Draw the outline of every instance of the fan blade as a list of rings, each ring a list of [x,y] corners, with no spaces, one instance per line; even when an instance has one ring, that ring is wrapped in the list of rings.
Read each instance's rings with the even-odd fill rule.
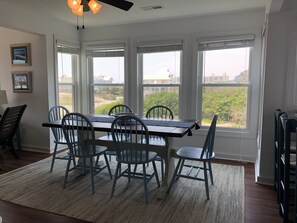
[[[133,5],[133,3],[128,1],[122,0],[98,0],[102,2],[118,8],[123,10],[128,11]]]

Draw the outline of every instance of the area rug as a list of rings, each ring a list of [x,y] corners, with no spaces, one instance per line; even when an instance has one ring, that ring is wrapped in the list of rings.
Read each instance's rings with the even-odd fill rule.
[[[213,164],[214,185],[210,185],[210,198],[207,202],[205,190],[204,182],[200,182],[181,178],[175,182],[169,195],[163,200],[157,199],[157,185],[154,179],[149,182],[149,204],[145,206],[142,181],[133,178],[129,184],[127,179],[119,179],[115,192],[114,198],[110,198],[112,183],[106,170],[95,176],[95,195],[91,193],[90,177],[88,175],[77,178],[77,173],[70,174],[70,181],[65,189],[62,188],[66,162],[62,160],[56,160],[53,172],[49,172],[51,158],[48,158],[43,160],[7,173],[0,175],[0,199],[25,206],[92,222],[142,222],[160,222],[164,223],[168,222],[223,223],[244,223],[244,167],[219,164]],[[115,160],[111,163],[113,174],[115,170]]]

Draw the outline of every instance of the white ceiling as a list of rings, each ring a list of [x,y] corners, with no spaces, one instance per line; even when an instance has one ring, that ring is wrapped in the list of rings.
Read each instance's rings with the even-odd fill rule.
[[[98,14],[94,15],[89,12],[85,13],[84,21],[86,27],[122,24],[131,23],[142,22],[174,18],[216,14],[221,13],[227,13],[240,10],[243,11],[260,8],[265,8],[266,6],[271,0],[129,0],[134,3],[133,7],[128,11],[124,11],[106,4],[102,3],[102,9]],[[46,14],[60,19],[68,23],[76,25],[77,19],[75,15],[73,15],[67,5],[67,0],[10,0],[8,4],[13,4],[23,8],[30,8],[36,11],[37,10],[42,14]],[[155,10],[147,11],[143,10],[142,7],[151,6],[157,6],[160,5],[164,8]]]

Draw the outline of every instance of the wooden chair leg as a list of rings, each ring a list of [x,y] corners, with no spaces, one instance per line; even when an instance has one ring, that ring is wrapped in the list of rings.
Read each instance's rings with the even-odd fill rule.
[[[55,146],[52,159],[50,171],[51,173],[53,169],[56,156],[57,148],[58,144],[56,143],[55,142]]]
[[[208,201],[209,199],[209,192],[208,179],[207,166],[206,161],[203,162],[204,174],[205,186],[207,198]]]
[[[180,167],[181,169],[180,164],[181,166],[182,159],[179,159],[178,163],[176,167],[173,175],[169,186],[167,192],[168,193],[170,193],[170,191],[172,187],[175,180],[176,178],[177,180],[177,173],[179,169]]]
[[[71,160],[72,160],[70,156],[69,157],[67,164],[65,175],[64,179],[64,183],[63,188],[66,188],[67,180],[70,167]]]
[[[154,159],[153,162],[152,160],[154,172],[158,187],[160,187],[160,183],[158,174],[156,166]]]
[[[8,143],[8,147],[9,147],[11,152],[16,159],[20,159],[19,158],[17,154],[14,146],[12,140],[9,140]]]
[[[112,179],[112,175],[109,163],[107,157],[106,153],[105,155],[104,153],[104,157],[106,164],[110,177],[111,181]]]
[[[94,172],[93,167],[93,159],[94,158],[90,157],[90,162],[89,160],[90,164],[90,170],[91,182],[92,190],[92,194],[95,194],[94,177],[94,175],[93,170]]]
[[[113,197],[114,192],[116,184],[116,182],[121,173],[120,174],[121,163],[118,162],[117,165],[115,175],[113,181],[112,189],[111,198]]]
[[[208,166],[210,167],[208,167],[210,175],[210,177],[212,185],[214,184],[213,180],[213,176],[212,171],[211,163],[212,162],[208,161]]]
[[[164,179],[164,161],[162,157],[160,161],[161,163],[161,172],[162,182]]]
[[[148,204],[148,198],[147,183],[146,170],[146,166],[147,165],[143,164],[143,173],[144,187],[145,202],[145,204]]]

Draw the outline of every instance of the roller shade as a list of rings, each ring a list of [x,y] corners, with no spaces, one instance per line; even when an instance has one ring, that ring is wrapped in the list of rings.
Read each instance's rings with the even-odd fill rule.
[[[86,55],[92,57],[123,57],[125,52],[123,51],[125,50],[124,45],[119,45],[121,46],[112,46],[108,47],[106,46],[102,47],[98,46],[94,46],[92,47],[90,46],[86,48]]]
[[[254,35],[250,35],[250,36],[239,37],[230,39],[214,40],[206,41],[201,41],[198,45],[198,50],[201,51],[211,50],[224,49],[247,47],[251,47],[254,45],[255,37]]]
[[[182,41],[177,41],[179,42],[172,42],[160,44],[161,43],[157,44],[152,43],[150,44],[140,44],[137,48],[137,53],[147,53],[160,52],[177,51],[181,51],[183,48]]]
[[[57,41],[56,43],[57,47],[57,52],[63,53],[74,54],[79,54],[80,50],[79,46],[77,46],[70,44],[65,43]]]

